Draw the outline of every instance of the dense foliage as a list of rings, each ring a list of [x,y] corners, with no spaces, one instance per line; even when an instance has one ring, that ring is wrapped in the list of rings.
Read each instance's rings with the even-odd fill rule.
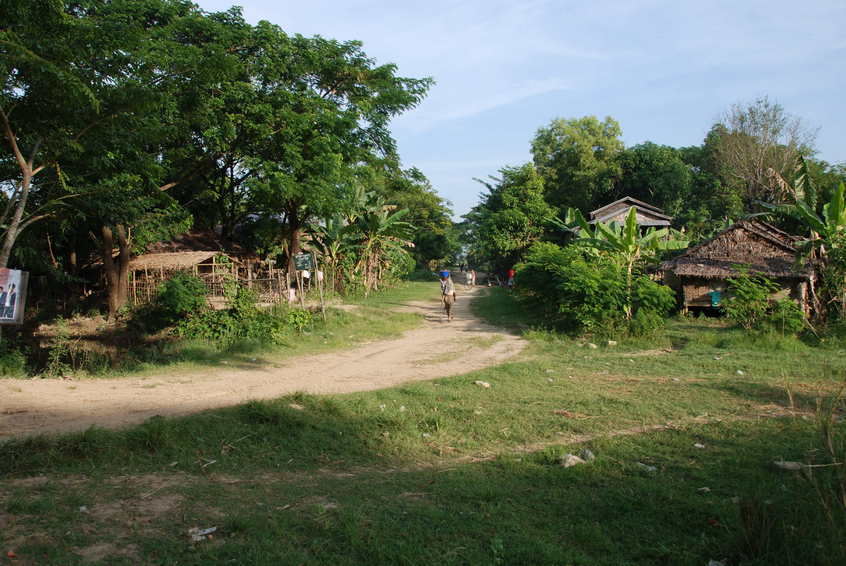
[[[805,328],[805,315],[794,300],[786,297],[771,302],[771,295],[779,289],[779,285],[770,279],[761,275],[750,274],[744,270],[740,275],[729,279],[729,296],[723,303],[722,307],[729,319],[733,321],[746,330],[768,331],[773,330],[783,334],[797,334]]]
[[[644,334],[662,325],[665,317],[675,305],[675,296],[672,290],[657,283],[640,273],[633,273],[630,296],[626,272],[615,257],[603,254],[591,249],[574,246],[561,247],[551,243],[541,242],[531,247],[518,270],[518,287],[529,308],[543,314],[546,322],[569,332],[582,333],[587,332],[607,336],[621,334]],[[632,310],[632,317],[626,315],[630,305]]]
[[[151,244],[169,239],[193,226],[267,257],[286,256],[287,263],[299,251],[307,226],[338,215],[350,217],[358,213],[357,195],[362,187],[382,197],[381,206],[407,210],[403,253],[362,232],[356,239],[370,243],[346,248],[344,261],[376,271],[362,286],[369,286],[397,263],[407,268],[409,252],[419,264],[450,257],[456,248],[448,203],[441,199],[418,169],[403,169],[389,127],[390,119],[420,103],[433,80],[400,76],[394,64],[378,64],[355,42],[290,34],[270,22],[248,23],[238,8],[210,13],[185,0],[89,0],[82,2],[12,0],[0,6],[0,151],[0,183],[5,197],[0,244],[0,268],[8,264],[65,285],[62,291],[70,294],[97,285],[101,278],[84,267],[102,261],[110,314],[115,314],[126,304],[129,261]]]

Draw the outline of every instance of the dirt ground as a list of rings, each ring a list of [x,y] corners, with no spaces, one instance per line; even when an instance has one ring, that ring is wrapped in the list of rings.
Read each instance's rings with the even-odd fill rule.
[[[269,399],[295,392],[319,394],[342,393],[379,389],[407,382],[462,374],[500,363],[519,352],[526,345],[521,338],[483,323],[470,313],[469,304],[472,295],[482,291],[463,291],[454,308],[455,320],[447,322],[436,296],[431,301],[408,304],[405,309],[423,314],[425,319],[423,326],[390,340],[381,340],[341,351],[289,359],[279,364],[257,360],[253,363],[231,362],[227,368],[212,368],[189,373],[171,372],[139,378],[0,380],[0,439],[41,434],[83,430],[91,426],[115,428],[139,423],[155,415],[170,416],[183,415],[260,399]]]

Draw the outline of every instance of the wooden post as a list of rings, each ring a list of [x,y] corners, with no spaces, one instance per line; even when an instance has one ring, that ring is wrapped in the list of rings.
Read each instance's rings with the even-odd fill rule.
[[[326,322],[325,304],[324,299],[323,280],[326,274],[321,272],[322,277],[317,276],[319,271],[316,257],[312,252],[313,266],[314,270],[313,277],[317,279],[317,284],[319,292],[322,317],[325,324]]]
[[[305,309],[304,300],[303,278],[300,270],[296,270],[296,275],[298,283],[298,293],[300,301],[301,308]]]

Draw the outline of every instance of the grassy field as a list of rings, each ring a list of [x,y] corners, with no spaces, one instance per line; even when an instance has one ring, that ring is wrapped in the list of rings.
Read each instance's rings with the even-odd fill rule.
[[[14,563],[45,564],[209,564],[707,564],[711,558],[730,564],[843,564],[846,514],[835,500],[837,466],[809,468],[803,473],[777,469],[774,460],[830,462],[817,428],[816,403],[842,389],[846,358],[837,346],[812,347],[791,339],[747,335],[710,320],[678,320],[653,338],[596,347],[536,330],[508,294],[497,289],[473,304],[477,314],[526,332],[531,345],[512,362],[469,374],[379,391],[341,396],[291,396],[178,419],[156,419],[124,431],[90,430],[81,434],[0,444],[0,541],[19,556]],[[561,455],[585,448],[597,455],[595,461],[566,469],[559,464]],[[210,539],[191,542],[189,528],[218,527]],[[842,405],[836,413],[832,448],[844,438]]]

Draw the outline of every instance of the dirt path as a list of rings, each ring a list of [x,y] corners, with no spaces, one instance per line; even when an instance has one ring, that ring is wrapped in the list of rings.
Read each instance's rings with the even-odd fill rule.
[[[500,363],[519,352],[525,345],[522,339],[485,324],[470,314],[469,297],[475,292],[464,291],[455,306],[455,320],[448,322],[444,320],[439,302],[411,303],[405,308],[425,315],[423,327],[405,333],[395,339],[378,341],[341,351],[289,359],[278,366],[261,366],[226,370],[214,368],[203,372],[181,373],[176,372],[140,378],[67,380],[55,379],[19,380],[0,380],[0,439],[46,433],[83,430],[93,425],[113,428],[139,423],[154,415],[182,415],[242,403],[249,400],[272,398],[299,391],[316,394],[341,393],[379,389],[410,381],[425,380],[465,373]]]

